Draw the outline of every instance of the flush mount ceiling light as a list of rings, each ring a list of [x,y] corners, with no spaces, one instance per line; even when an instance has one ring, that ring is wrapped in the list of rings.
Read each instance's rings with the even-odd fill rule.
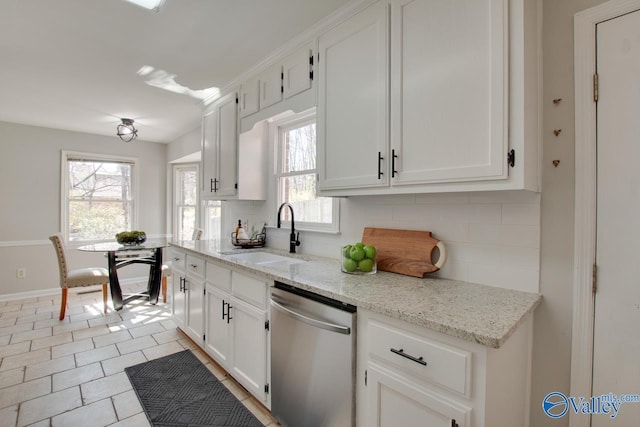
[[[151,10],[155,12],[159,12],[160,8],[161,8],[165,1],[166,0],[125,0],[127,1],[134,4],[149,10]]]
[[[127,142],[134,141],[137,137],[137,129],[133,126],[134,120],[126,118],[122,118],[122,124],[117,126],[117,135],[122,141]]]

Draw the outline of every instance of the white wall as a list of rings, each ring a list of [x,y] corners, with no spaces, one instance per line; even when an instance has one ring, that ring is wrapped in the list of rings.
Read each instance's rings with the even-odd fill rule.
[[[543,0],[543,27],[543,87],[543,175],[541,207],[541,273],[540,290],[544,299],[535,316],[534,335],[533,379],[531,405],[531,426],[569,426],[568,416],[555,420],[546,416],[541,409],[541,401],[548,392],[557,391],[569,394],[570,384],[572,311],[574,221],[574,118],[573,17],[576,13],[605,2],[604,0]],[[556,138],[551,132],[555,129],[562,129],[560,136]],[[563,98],[559,105],[553,105],[553,99]],[[552,165],[552,160],[561,160],[557,168]]]
[[[138,227],[150,234],[164,234],[166,218],[165,212],[166,190],[166,145],[137,140],[131,143],[124,143],[115,136],[108,137],[0,122],[0,151],[2,155],[0,198],[0,298],[13,294],[59,288],[57,263],[54,250],[47,236],[60,231],[60,178],[61,150],[66,150],[134,157],[138,159],[139,171]],[[69,249],[70,268],[79,268],[87,265],[106,266],[106,259],[100,254],[85,254]],[[139,274],[135,267],[122,270],[121,277],[126,278]],[[23,279],[16,279],[16,268],[27,268],[27,276]]]
[[[430,230],[436,238],[444,241],[449,252],[450,260],[436,276],[538,293],[539,271],[539,194],[527,192],[427,194],[412,195],[351,197],[341,199],[340,234],[336,235],[301,231],[300,236],[301,245],[296,252],[338,258],[340,245],[361,241],[363,228],[367,226],[415,230]],[[273,226],[276,208],[272,202],[224,202],[223,236],[234,230],[238,219],[248,220],[250,224],[259,224],[266,219]],[[288,250],[289,231],[270,228],[267,233],[268,246]]]

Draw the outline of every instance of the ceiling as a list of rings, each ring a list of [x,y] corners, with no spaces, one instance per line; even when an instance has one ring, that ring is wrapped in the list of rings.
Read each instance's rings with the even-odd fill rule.
[[[197,99],[148,85],[137,72],[145,65],[174,74],[176,82],[193,90],[215,87],[222,88],[291,39],[350,0],[167,0],[160,12],[149,11],[122,0],[0,0],[0,121],[11,122],[115,137],[120,118],[133,118],[141,140],[168,143],[198,127],[202,105]]]

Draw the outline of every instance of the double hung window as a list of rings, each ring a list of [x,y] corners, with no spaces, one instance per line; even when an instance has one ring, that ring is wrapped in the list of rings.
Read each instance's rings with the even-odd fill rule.
[[[63,233],[68,241],[83,241],[112,240],[118,232],[134,230],[137,224],[136,211],[136,160],[120,157],[67,152],[63,152],[62,159],[62,225]]]

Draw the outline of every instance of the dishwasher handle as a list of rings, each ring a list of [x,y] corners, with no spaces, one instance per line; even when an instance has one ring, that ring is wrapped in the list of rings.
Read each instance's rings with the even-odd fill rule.
[[[303,322],[314,327],[320,328],[326,330],[346,335],[349,335],[351,331],[350,327],[330,323],[310,317],[295,311],[288,307],[271,299],[270,302],[271,306],[276,309],[293,318]]]

